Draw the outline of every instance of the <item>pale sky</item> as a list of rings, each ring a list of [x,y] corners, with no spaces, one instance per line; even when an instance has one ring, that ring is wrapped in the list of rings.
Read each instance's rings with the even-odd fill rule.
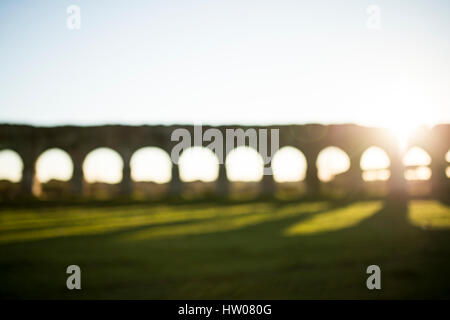
[[[282,123],[343,123],[354,122],[366,125],[396,127],[400,122],[407,127],[423,124],[446,123],[450,122],[450,2],[431,0],[409,1],[349,1],[247,0],[205,1],[179,0],[175,1],[63,0],[1,0],[0,8],[0,122],[26,123],[38,125],[122,123],[126,124],[193,123],[218,124],[236,123],[253,124]],[[69,30],[66,25],[67,7],[74,4],[81,8],[81,30]],[[368,5],[377,5],[381,10],[381,30],[373,30],[366,27]]]

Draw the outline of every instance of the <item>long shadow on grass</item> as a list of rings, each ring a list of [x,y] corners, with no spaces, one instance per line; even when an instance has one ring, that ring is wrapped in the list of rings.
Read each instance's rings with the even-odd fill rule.
[[[269,222],[271,224],[271,228],[275,233],[273,236],[278,234],[278,230],[274,230],[273,225],[279,222],[287,224],[295,220],[307,219],[315,215],[344,205],[343,203],[336,203],[332,204],[325,202],[298,202],[285,204],[281,203],[271,203],[265,208],[237,216],[229,216],[225,215],[211,219],[194,222],[187,221],[187,222],[174,225],[145,227],[123,230],[124,235],[121,239],[130,240],[144,240],[162,238],[180,237],[229,232],[237,230],[246,231],[250,228],[260,226],[264,229]]]
[[[174,228],[180,230],[186,226],[192,231],[197,227],[203,228],[203,231],[209,232],[220,231],[215,229],[230,230],[254,224],[287,218],[301,213],[304,214],[313,213],[330,206],[324,202],[296,202],[282,203],[275,201],[268,201],[261,203],[236,203],[232,202],[227,206],[223,204],[219,206],[203,204],[197,204],[181,206],[165,206],[158,208],[137,207],[133,206],[129,209],[118,207],[108,209],[82,208],[59,212],[56,208],[54,212],[43,213],[25,212],[23,219],[14,213],[9,220],[5,220],[0,238],[3,244],[14,242],[32,242],[52,238],[65,238],[75,236],[115,235],[125,232],[139,232],[139,230],[149,230],[150,234],[156,227],[169,229]],[[296,212],[297,208],[301,208],[301,212]]]

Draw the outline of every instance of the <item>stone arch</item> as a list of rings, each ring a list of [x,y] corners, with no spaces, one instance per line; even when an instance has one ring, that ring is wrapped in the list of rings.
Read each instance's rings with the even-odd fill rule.
[[[33,190],[34,195],[38,196],[43,195],[56,197],[66,195],[72,191],[69,183],[66,183],[71,180],[73,175],[74,167],[73,159],[71,157],[66,151],[60,148],[48,148],[37,157],[35,164]]]
[[[359,164],[361,172],[360,176],[362,179],[361,189],[367,194],[374,196],[386,196],[389,192],[391,183],[392,161],[386,149],[376,145],[372,145],[364,150],[359,160]]]
[[[338,175],[343,174],[349,170],[351,165],[350,158],[346,152],[342,149],[338,147],[334,146],[328,146],[320,151],[317,157],[316,164],[318,171],[318,175],[319,179],[323,182],[327,182],[332,180]]]
[[[389,156],[385,150],[377,146],[371,146],[364,151],[360,159],[360,166],[363,171],[362,176],[363,180],[368,181],[375,181],[379,180],[384,181],[388,180],[390,176],[390,172],[389,168],[391,163]]]
[[[37,180],[41,183],[45,183],[53,179],[61,181],[68,181],[72,178],[73,170],[73,162],[71,156],[67,152],[62,149],[58,148],[50,148],[41,153],[38,157],[36,161],[36,176]]]
[[[284,146],[277,151],[274,155],[272,159],[272,169],[275,182],[295,182],[304,180],[306,176],[307,167],[307,163],[306,158],[302,151],[297,148],[290,146]]]
[[[23,191],[24,172],[24,160],[22,156],[18,152],[13,149],[9,148],[4,149],[0,150],[0,198],[7,198],[11,199],[21,194]]]
[[[113,149],[108,147],[98,147],[87,153],[83,161],[83,168],[84,180],[88,183],[103,182],[111,184],[116,184],[121,182],[123,177],[122,172],[124,164],[124,161],[120,153]],[[111,160],[105,161],[108,157]]]
[[[406,180],[430,180],[432,172],[430,167],[432,160],[431,155],[427,151],[420,147],[412,146],[405,153],[402,160],[405,167],[404,175]]]
[[[301,150],[296,147],[288,145],[285,145],[278,150],[273,156],[271,161],[271,165],[273,176],[274,190],[276,187],[277,196],[283,198],[289,198],[296,197],[305,193],[306,191],[306,181],[308,165],[306,156]]]
[[[200,146],[194,146],[183,150],[178,161],[178,174],[180,187],[177,189],[187,196],[197,196],[215,192],[220,179],[220,166],[218,157],[211,149]],[[181,188],[181,184],[185,184],[186,188]],[[174,180],[173,185],[177,183],[177,180]]]
[[[181,154],[178,162],[180,177],[182,181],[187,182],[199,181],[206,182],[212,182],[218,179],[219,171],[219,160],[215,154],[208,148],[197,146],[196,146],[185,149]]]
[[[138,196],[153,196],[166,194],[169,188],[169,184],[171,183],[173,166],[169,154],[161,148],[152,146],[146,146],[138,149],[131,155],[129,163],[130,163],[130,179],[132,180],[133,188],[133,192]]]
[[[19,153],[11,149],[2,149],[0,152],[0,180],[8,181],[14,183],[19,183],[22,179],[22,173],[24,165],[22,158]]]
[[[230,181],[251,182],[256,182],[261,181],[263,177],[263,173],[264,163],[262,156],[253,148],[246,146],[241,146],[232,150],[226,157],[225,164],[227,172],[227,176]]]
[[[227,155],[225,162],[226,176],[231,185],[231,195],[238,197],[256,196],[258,193],[263,192],[268,194],[273,192],[273,177],[270,175],[264,175],[264,162],[263,158],[256,149],[248,146],[240,146],[230,151]]]
[[[421,147],[415,146],[411,146],[405,153],[402,158],[402,160],[404,167],[404,177],[406,181],[407,187],[407,191],[412,195],[424,195],[429,194],[432,190],[432,167],[431,169],[432,162],[432,158],[430,153]]]
[[[135,151],[130,158],[131,176],[132,180],[136,182],[143,181],[149,181],[161,184],[169,182],[171,179],[172,163],[169,154],[161,148],[155,147],[142,147]]]

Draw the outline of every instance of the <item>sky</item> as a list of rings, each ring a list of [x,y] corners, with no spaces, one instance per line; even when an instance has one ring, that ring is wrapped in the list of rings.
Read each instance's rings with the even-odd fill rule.
[[[221,124],[346,123],[388,127],[426,125],[450,122],[450,2],[433,0],[409,1],[358,1],[238,0],[217,1],[169,0],[165,1],[63,0],[1,0],[0,8],[0,123],[22,123],[48,126],[69,124],[88,125],[114,123],[129,124],[162,124],[185,123]],[[71,30],[67,26],[67,9],[71,4],[80,7],[81,29]],[[367,28],[369,5],[376,5],[380,10],[379,29]]]

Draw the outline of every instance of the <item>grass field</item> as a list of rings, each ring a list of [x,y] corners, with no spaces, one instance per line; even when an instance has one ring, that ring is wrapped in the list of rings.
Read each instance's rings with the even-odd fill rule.
[[[211,203],[48,206],[43,205],[27,209],[14,207],[0,209],[0,298],[77,299],[95,298],[144,299],[331,299],[450,298],[450,207],[434,200],[413,200],[405,204],[400,201],[388,204],[380,200],[345,203],[327,201],[307,202],[259,202],[216,204]],[[82,272],[82,290],[69,291],[66,287],[66,267],[73,264],[80,265]],[[366,287],[366,267],[373,264],[381,266],[382,289],[370,291]]]

